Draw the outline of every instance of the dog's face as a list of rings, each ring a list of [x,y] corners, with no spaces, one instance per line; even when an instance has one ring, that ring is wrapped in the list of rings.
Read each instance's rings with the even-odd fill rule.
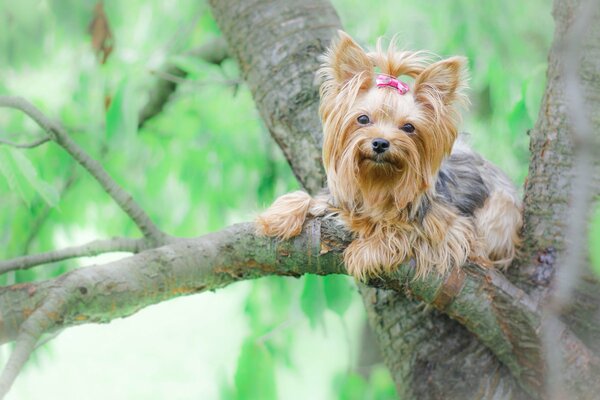
[[[461,88],[464,59],[456,57],[428,65],[427,60],[422,53],[398,52],[391,48],[384,53],[378,45],[378,52],[367,53],[347,35],[340,31],[340,38],[324,57],[325,62],[320,71],[323,81],[321,88],[321,114],[325,134],[323,158],[328,177],[328,184],[334,198],[344,206],[353,210],[363,207],[405,208],[430,186],[443,160],[450,152],[457,135],[458,112],[455,104],[462,99]],[[411,88],[396,80],[402,74],[415,80]]]

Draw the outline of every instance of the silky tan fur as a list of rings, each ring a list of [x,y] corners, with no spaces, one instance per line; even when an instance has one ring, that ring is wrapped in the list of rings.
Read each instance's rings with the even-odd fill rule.
[[[346,34],[341,31],[338,39],[323,57],[324,63],[318,73],[322,80],[320,112],[324,130],[323,161],[327,175],[327,190],[314,198],[300,191],[282,196],[257,219],[257,233],[286,239],[298,235],[307,216],[334,215],[356,236],[343,254],[348,273],[360,279],[392,272],[401,263],[413,259],[417,278],[432,272],[444,273],[451,268],[459,267],[469,259],[487,266],[508,266],[514,257],[519,240],[518,233],[522,223],[520,201],[513,185],[501,171],[468,148],[458,134],[459,108],[466,103],[464,71],[466,60],[459,56],[432,63],[429,54],[422,52],[397,51],[392,43],[385,52],[379,41],[375,52],[367,53]],[[392,87],[376,87],[375,78],[378,72],[395,77],[406,76],[414,79],[409,92],[403,95]],[[391,144],[386,152],[377,155],[372,149],[372,141],[377,138],[386,139]],[[357,120],[360,115],[368,115],[370,122],[362,126]],[[409,134],[400,128],[409,122],[416,128]]]

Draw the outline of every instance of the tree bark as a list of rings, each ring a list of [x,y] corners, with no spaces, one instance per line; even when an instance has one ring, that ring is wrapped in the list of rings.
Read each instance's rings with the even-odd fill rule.
[[[297,276],[307,273],[319,274],[346,273],[340,256],[352,237],[333,219],[314,219],[307,222],[301,235],[288,241],[255,236],[253,224],[238,224],[215,233],[192,239],[180,239],[165,246],[144,251],[139,254],[107,264],[81,268],[48,281],[15,285],[0,289],[0,343],[16,339],[31,315],[44,306],[51,318],[45,332],[85,323],[104,322],[130,315],[142,308],[174,297],[217,289],[237,281],[270,275]],[[368,284],[388,289],[400,294],[409,293],[411,297],[439,309],[469,330],[502,361],[523,386],[532,392],[538,386],[539,370],[539,346],[536,339],[541,319],[535,304],[519,289],[510,284],[500,273],[473,265],[467,265],[444,276],[431,275],[414,280],[414,269],[409,265],[404,265],[384,279],[371,280]],[[576,349],[581,348],[584,355],[576,360],[583,365],[595,363],[572,335],[566,334],[563,342]],[[404,302],[402,313],[391,313],[383,308],[378,312],[396,319],[415,306]],[[396,339],[398,326],[386,326],[392,330],[386,333],[378,326],[380,332]],[[583,375],[587,374],[586,369],[571,368]],[[520,353],[514,352],[515,348],[525,349]],[[48,308],[50,298],[54,308]]]
[[[586,240],[582,237],[572,238],[565,237],[571,209],[574,157],[578,144],[573,141],[573,122],[569,114],[569,98],[565,89],[565,38],[570,30],[574,28],[574,15],[582,2],[578,0],[555,0],[553,10],[555,25],[555,35],[548,59],[547,85],[535,128],[530,133],[530,168],[525,188],[524,231],[523,259],[517,268],[511,269],[511,279],[537,298],[544,298],[547,294],[551,280],[557,269],[568,265],[555,265],[558,257],[565,249],[569,240]],[[591,271],[589,265],[573,294],[571,304],[563,313],[563,318],[582,340],[596,352],[600,351],[600,284],[596,274]],[[600,70],[600,12],[592,16],[592,22],[581,38],[583,57],[577,61],[582,90],[583,102],[587,107],[595,137],[596,155],[600,153]],[[596,173],[588,178],[596,195],[600,194],[600,157],[596,157]],[[586,206],[591,211],[592,203]]]
[[[437,398],[443,393],[445,398],[462,398],[473,395],[484,398],[520,398],[524,395],[506,369],[483,347],[479,341],[456,323],[436,313],[422,314],[417,303],[402,298],[401,294],[386,292],[382,289],[364,289],[363,293],[372,325],[382,346],[381,351],[404,398]],[[567,160],[571,155],[568,138],[547,127],[558,121],[564,121],[564,107],[560,109],[560,97],[556,95],[555,71],[551,67],[558,62],[551,52],[548,84],[543,107],[556,103],[559,110],[542,114],[532,135],[532,149],[531,172],[526,192],[525,260],[522,271],[512,275],[528,288],[547,284],[547,280],[535,279],[543,276],[554,256],[553,249],[562,249],[559,238],[568,207],[568,199],[564,194],[569,182]],[[263,102],[270,88],[262,83],[270,79],[273,72],[286,75],[288,64],[280,62],[282,57],[277,51],[287,45],[268,40],[273,37],[285,38],[293,17],[293,24],[308,26],[307,17],[300,14],[289,15],[289,10],[297,7],[296,3],[285,1],[261,1],[248,5],[232,1],[212,1],[213,12],[229,44],[238,48],[234,53],[239,62],[260,110],[277,142],[284,150],[293,149],[312,160],[316,158],[317,150],[313,145],[297,142],[297,130],[278,130],[271,126],[281,126],[277,120],[290,121],[292,110],[275,107]],[[321,13],[319,24],[333,28],[339,27],[339,22],[325,2],[311,1],[301,13],[311,13],[311,8],[328,11]],[[555,7],[558,37],[568,23],[568,18],[561,18],[561,10],[573,8],[572,2],[557,1]],[[314,105],[306,119],[312,120],[310,133],[316,144],[322,143]],[[307,182],[306,170],[293,157],[287,156],[292,168],[302,183]],[[308,60],[309,69],[293,69],[290,73],[309,75],[301,80],[309,83],[317,66]],[[461,376],[454,374],[452,368],[445,368],[444,358],[439,355],[443,351],[450,354],[453,365],[461,365]],[[333,29],[326,29],[319,39],[319,49],[332,38]],[[429,390],[432,378],[443,383],[444,390]],[[401,337],[415,337],[423,345],[417,351],[413,342]],[[252,51],[254,43],[266,43],[259,53]],[[533,369],[543,369],[543,360],[534,360]],[[430,373],[416,374],[409,371],[422,371],[421,365],[426,365]],[[429,327],[444,334],[435,335],[423,327]],[[534,373],[537,384],[541,388],[540,375]],[[294,97],[284,92],[274,97]],[[316,99],[315,93],[304,97]],[[305,31],[308,41],[312,32]],[[255,29],[250,37],[247,29]],[[284,100],[279,104],[289,104],[290,100]],[[268,29],[260,29],[264,24],[268,24]],[[274,10],[267,14],[260,10]],[[558,179],[549,179],[558,173]],[[530,396],[540,395],[529,391]],[[402,357],[416,353],[414,357]]]
[[[233,1],[210,0],[212,11],[227,41],[229,50],[238,62],[244,79],[250,89],[259,112],[274,139],[282,149],[298,180],[309,193],[317,193],[324,185],[324,173],[321,161],[322,134],[318,114],[319,96],[314,74],[320,63],[318,58],[326,49],[336,30],[340,28],[339,18],[330,3],[325,1]]]
[[[565,248],[561,228],[568,211],[568,197],[558,196],[569,187],[570,172],[564,167],[573,161],[573,146],[565,129],[566,120],[556,53],[551,52],[548,85],[540,118],[532,135],[531,175],[526,188],[525,252],[521,269],[513,270],[510,277],[533,295],[529,296],[498,273],[469,264],[444,276],[431,276],[415,282],[410,266],[401,266],[396,274],[360,288],[371,324],[402,399],[511,398],[541,397],[544,363],[539,341],[541,318],[538,301],[544,297],[553,270],[555,253]],[[144,306],[178,296],[214,289],[236,281],[268,275],[298,276],[303,273],[344,273],[340,255],[349,238],[329,221],[315,220],[307,223],[302,235],[286,243],[254,236],[252,224],[233,226],[221,232],[190,240],[172,240],[168,244],[113,263],[79,269],[53,280],[0,288],[0,343],[31,332],[23,327],[33,314],[42,317],[46,331],[89,322],[102,322],[132,314]],[[328,1],[293,2],[288,0],[244,2],[211,0],[212,9],[233,57],[237,59],[267,127],[284,152],[299,180],[311,194],[320,189],[325,179],[319,158],[322,137],[318,115],[318,88],[314,78],[319,58],[341,23]],[[600,390],[599,359],[566,327],[562,326],[559,348],[570,356],[564,370],[569,388],[578,388],[582,398],[592,398]],[[593,348],[598,339],[597,280],[588,278],[585,289],[578,292],[572,314],[564,320]],[[587,45],[595,58],[584,62],[581,72],[589,87],[597,89],[600,57],[597,38],[600,24],[595,24]],[[556,1],[557,36],[571,23],[574,1]],[[598,128],[598,90],[587,90],[587,101],[594,110],[594,126]],[[36,338],[19,342],[29,346]],[[552,207],[552,214],[537,205]]]
[[[417,301],[388,290],[361,286],[361,292],[371,325],[375,333],[379,346],[383,351],[385,361],[391,372],[401,399],[522,399],[529,398],[519,387],[507,368],[500,364],[494,354],[457,322],[450,319],[445,315]]]
[[[320,163],[319,147],[322,142],[322,133],[317,111],[317,87],[312,83],[318,65],[316,61],[318,55],[323,52],[333,37],[335,30],[341,28],[338,18],[327,1],[310,1],[299,6],[298,2],[288,1],[260,1],[248,4],[243,1],[211,1],[213,13],[234,56],[238,60],[259,109],[276,141],[285,151],[291,149],[303,159],[308,159]],[[427,365],[435,364],[440,358],[439,349],[455,348],[459,336],[462,343],[470,345],[471,351],[461,352],[457,351],[453,358],[455,363],[462,366],[465,377],[470,379],[464,384],[483,393],[494,393],[498,390],[508,396],[519,391],[510,375],[505,373],[499,361],[487,353],[477,339],[464,330],[452,336],[439,335],[427,337],[429,345],[420,350],[419,361]],[[456,331],[456,323],[448,319],[442,319],[436,314],[424,315],[416,326],[407,324],[405,329],[398,329],[398,313],[386,312],[386,307],[369,307],[371,322],[382,346],[381,351],[395,379],[400,392],[412,398],[432,398],[432,392],[426,390],[428,379],[424,376],[405,381],[403,371],[410,370],[413,366],[409,360],[401,355],[410,353],[415,348],[408,341],[396,340],[394,348],[386,345],[391,343],[384,338],[394,338],[399,331],[409,336],[413,330],[418,337],[424,334],[423,326],[435,326],[445,331]],[[310,99],[308,105],[298,104],[306,107],[301,127],[310,127],[309,131],[292,129],[284,123],[295,118],[296,108],[282,105],[297,104],[294,100],[298,89],[292,92],[276,90],[289,79],[290,75],[300,82],[307,82],[302,98]],[[386,297],[393,305],[403,304],[391,308],[398,311],[402,308],[402,315],[419,314],[418,303],[403,300],[400,293],[381,293],[369,297],[377,299]],[[306,174],[314,174],[317,169],[321,177],[317,183],[322,182],[322,169],[306,168],[295,157],[287,156],[292,168],[298,178],[309,191],[314,192],[315,187],[305,185],[309,180]],[[458,387],[457,392],[447,391],[448,398],[458,397],[464,394],[462,385],[453,384],[457,378],[450,373],[451,369],[439,368],[437,378],[447,383],[448,387]],[[305,67],[291,66],[287,59],[295,59],[296,55],[305,56]],[[499,379],[491,380],[480,371],[483,365],[490,371],[503,371],[495,376]],[[315,10],[318,14],[318,26],[326,27],[319,31],[309,28],[314,21]],[[292,46],[297,43],[319,43],[308,52],[306,45]],[[298,136],[314,138],[312,142],[298,141]],[[295,27],[293,37],[288,41],[290,26]],[[278,99],[273,103],[263,101],[270,98]],[[283,49],[293,52],[284,57]],[[265,85],[268,80],[277,84]],[[317,39],[313,38],[316,32],[320,33]],[[262,43],[257,52],[256,43]]]

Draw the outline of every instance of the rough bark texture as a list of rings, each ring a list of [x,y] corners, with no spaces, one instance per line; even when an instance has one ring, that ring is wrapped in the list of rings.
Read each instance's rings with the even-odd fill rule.
[[[538,123],[532,134],[532,163],[526,191],[526,248],[522,269],[514,270],[510,277],[532,293],[531,297],[498,273],[469,264],[442,277],[432,276],[415,282],[410,266],[402,266],[395,275],[361,288],[368,315],[385,359],[403,399],[525,398],[540,397],[544,365],[539,342],[541,320],[538,302],[553,274],[556,251],[564,249],[563,225],[568,210],[569,170],[573,156],[573,144],[569,141],[555,44],[550,55],[548,87]],[[254,236],[252,224],[238,225],[204,237],[174,242],[113,263],[80,269],[49,281],[0,288],[0,343],[15,339],[28,317],[42,313],[51,330],[88,322],[102,322],[132,314],[140,308],[170,298],[217,288],[239,280],[271,275],[297,276],[303,273],[343,273],[340,255],[349,238],[329,221],[316,220],[306,224],[304,234],[286,243]],[[328,1],[292,2],[288,0],[243,2],[211,0],[214,14],[251,90],[268,129],[284,151],[299,181],[312,193],[322,186],[324,176],[320,161],[321,130],[317,112],[318,96],[314,77],[319,57],[341,23]],[[569,389],[577,388],[580,398],[593,398],[600,390],[599,359],[565,326],[561,326],[559,349],[568,356],[564,372]],[[592,347],[598,343],[598,283],[589,276],[578,292],[570,316],[564,320]],[[581,68],[588,103],[594,110],[594,127],[599,123],[600,24],[595,24],[586,43],[586,57]],[[571,22],[575,1],[556,1],[557,39]]]
[[[525,247],[527,254],[532,254],[552,247],[558,250],[565,249],[565,225],[569,215],[569,195],[571,191],[571,168],[573,164],[573,144],[570,132],[570,122],[567,114],[564,76],[560,48],[567,32],[573,22],[574,13],[579,0],[555,0],[553,11],[555,23],[555,34],[553,44],[548,57],[547,86],[535,127],[530,133],[530,167],[525,189],[525,223],[524,227]],[[600,90],[600,17],[596,16],[595,21],[591,26],[584,39],[584,49],[585,57],[581,60],[580,77],[584,91],[585,102],[592,113],[592,119],[596,132],[600,131]],[[598,185],[597,177],[592,177]]]
[[[324,174],[321,161],[322,134],[318,114],[318,86],[314,74],[320,63],[317,59],[325,50],[340,24],[338,16],[330,3],[326,1],[234,1],[210,0],[212,11],[227,41],[230,52],[239,63],[243,77],[251,91],[258,109],[272,136],[282,149],[290,164],[294,173],[305,189],[311,193],[319,191],[324,186]]]
[[[375,332],[380,348],[385,349],[384,358],[393,375],[400,399],[497,399],[508,398],[519,399],[528,397],[519,388],[508,370],[498,362],[494,354],[471,335],[457,322],[418,301],[410,299],[392,291],[361,286],[361,291],[368,313],[371,325]]]
[[[61,308],[52,311],[55,315],[52,330],[87,323],[104,323],[117,318],[128,316],[147,306],[175,297],[216,289],[237,281],[275,274],[285,276],[298,276],[305,273],[344,273],[339,257],[340,250],[333,248],[325,254],[321,254],[321,233],[320,224],[311,224],[304,234],[288,242],[281,242],[268,238],[254,236],[254,224],[238,224],[219,232],[194,239],[186,239],[107,264],[78,269],[51,280],[37,283],[27,283],[0,288],[0,344],[14,340],[26,319],[48,299],[53,297],[61,299]],[[324,229],[324,236],[346,237],[344,233],[332,226]]]
[[[565,238],[566,224],[569,219],[569,209],[573,178],[572,172],[575,144],[572,139],[572,124],[569,119],[565,86],[564,66],[561,58],[564,52],[562,46],[568,30],[572,28],[575,11],[580,4],[580,0],[555,0],[553,10],[555,25],[555,35],[548,59],[547,86],[535,128],[530,133],[530,146],[531,156],[529,173],[525,189],[524,259],[519,267],[512,270],[513,280],[521,285],[534,297],[542,298],[546,295],[550,281],[555,273],[555,262],[559,253],[564,250],[568,240],[583,240],[583,238]],[[588,268],[573,295],[572,305],[566,311],[563,319],[585,343],[596,351],[600,351],[600,284],[595,274]],[[593,129],[596,133],[596,154],[600,154],[599,140],[600,124],[600,16],[597,12],[582,39],[584,56],[579,62],[579,76],[583,90],[584,103],[588,106]],[[596,171],[590,182],[596,194],[600,194],[600,168],[597,164]]]
[[[523,396],[504,367],[481,346],[480,342],[454,322],[435,313],[425,314],[419,313],[417,304],[390,293],[377,292],[381,289],[370,289],[370,301],[365,300],[371,321],[383,346],[382,351],[401,392],[408,398],[438,398],[441,392],[428,390],[432,377],[444,384],[444,398],[463,398],[471,388],[471,395],[480,394],[482,398],[513,398]],[[557,128],[550,128],[551,124],[564,123],[564,106],[560,105],[560,92],[557,99],[555,71],[550,68],[544,108],[556,102],[558,110],[542,111],[538,124],[532,135],[532,165],[526,193],[526,259],[534,263],[524,263],[524,274],[517,277],[521,282],[527,282],[528,286],[547,285],[556,254],[552,248],[562,249],[558,242],[568,205],[567,191],[569,178],[564,169],[570,165],[566,160],[571,156],[569,138]],[[270,37],[285,38],[288,14],[278,12],[298,6],[286,1],[262,1],[248,5],[240,5],[232,1],[221,1],[212,5],[217,20],[231,46],[236,45],[240,50],[234,52],[254,93],[261,114],[266,115],[269,126],[278,122],[269,118],[275,117],[287,122],[295,112],[262,102],[272,88],[263,85],[272,72],[284,72],[288,64],[280,62],[282,55],[278,52],[285,44],[268,42]],[[418,362],[437,372],[429,377],[413,374],[409,379],[403,371],[412,371],[417,365],[399,354],[411,354],[416,350],[409,340],[395,339],[393,348],[385,338],[395,338],[402,331],[402,336],[426,338],[427,345],[418,350]],[[303,155],[314,153],[316,149],[296,141],[297,131],[288,132],[270,129],[283,151],[291,148]],[[572,12],[572,3],[556,2],[558,37],[569,22],[568,17],[561,14]],[[463,349],[452,353],[453,365],[462,365],[462,376],[453,375],[452,368],[446,368],[440,353],[445,349]],[[531,365],[531,380],[538,384],[543,367],[542,359],[533,357],[524,363]],[[256,22],[257,15],[264,16],[263,9],[272,9],[267,29],[259,29]],[[288,156],[291,166],[302,183],[306,182],[305,171],[293,157]],[[253,43],[271,43],[264,52],[247,54],[246,49],[253,49]],[[420,315],[418,323],[398,325],[401,320],[398,316]],[[337,19],[326,22],[327,11],[320,16],[319,23],[328,26],[337,24]],[[328,9],[325,4],[311,0],[307,8]],[[511,332],[509,327],[508,335],[527,337],[534,332]],[[448,333],[437,335],[428,334],[424,326],[435,327],[435,331]],[[326,43],[332,34],[329,28],[319,40]],[[511,351],[523,355],[531,353],[517,346]],[[502,314],[502,305],[492,297],[490,301]],[[251,38],[238,32],[247,33],[246,27],[254,28]],[[556,55],[550,54],[550,66],[557,64]],[[496,371],[491,380],[482,371]],[[316,119],[314,108],[308,118]],[[312,74],[314,70],[302,70],[306,74]],[[287,96],[285,92],[274,97]],[[289,104],[289,99],[280,104]],[[318,134],[311,130],[312,137]],[[540,394],[529,391],[530,395]],[[296,20],[295,24],[305,24]],[[319,138],[314,142],[322,143]]]
[[[313,192],[322,185],[323,179],[320,157],[322,134],[317,112],[318,97],[317,88],[314,84],[314,74],[318,66],[317,57],[328,45],[337,29],[342,29],[338,18],[328,1],[295,2],[291,1],[269,1],[245,2],[216,0],[211,2],[213,13],[227,41],[232,54],[239,62],[245,79],[253,93],[259,110],[277,143],[282,147],[296,176],[308,191]],[[454,358],[455,365],[464,365],[464,376],[471,378],[465,384],[472,387],[484,388],[492,384],[481,372],[481,366],[486,365],[488,370],[501,370],[501,364],[497,359],[481,352],[458,352]],[[412,351],[412,346],[400,340],[395,348],[385,347],[380,348],[395,378],[401,377],[397,370],[401,367],[410,368],[410,362],[395,355]],[[428,339],[430,346],[421,351],[421,361],[435,363],[441,356],[435,349],[449,348],[458,339],[439,335]],[[368,308],[371,321],[381,319],[388,332],[376,328],[379,336],[385,335],[394,336],[389,330],[397,331],[393,322],[398,320],[394,313],[384,313],[382,307]],[[426,384],[416,385],[417,381],[396,380],[397,385],[407,388],[402,393],[411,393],[414,398],[431,398]],[[436,314],[424,315],[422,323],[429,326],[449,324],[448,331],[456,324],[448,319],[440,320]],[[504,393],[516,391],[513,380],[503,374],[498,376],[499,382],[493,382],[494,387],[509,387]],[[448,388],[461,386],[456,380],[460,378],[451,375],[447,369],[437,376],[444,381]],[[482,348],[475,337],[464,330],[459,333],[464,343],[471,343],[472,348]],[[418,312],[418,304],[405,301],[403,312],[408,315]],[[448,390],[445,395],[449,398],[460,397],[464,392]],[[288,91],[286,82],[298,81]],[[320,175],[317,181],[311,179],[316,172]],[[413,330],[424,332],[417,326],[412,326]],[[282,91],[277,88],[283,84],[287,89]],[[310,160],[309,168],[305,166],[306,160]],[[309,101],[298,102],[298,98]],[[491,388],[483,391],[494,392]]]
[[[335,221],[315,219],[307,222],[301,235],[289,241],[254,236],[254,224],[235,225],[219,232],[192,239],[184,239],[108,264],[82,268],[48,281],[16,285],[0,289],[0,343],[14,340],[29,316],[52,299],[57,299],[58,308],[48,310],[52,315],[51,330],[92,322],[107,322],[116,318],[128,316],[146,306],[175,297],[219,288],[242,279],[252,279],[268,275],[299,276],[305,273],[325,274],[345,273],[340,254],[350,241],[349,235]],[[533,393],[540,381],[540,348],[536,333],[539,329],[541,319],[536,306],[524,292],[512,285],[499,273],[472,265],[467,265],[444,276],[430,275],[423,279],[414,280],[414,269],[409,265],[402,265],[397,272],[383,279],[372,280],[368,284],[392,290],[400,294],[408,293],[414,298],[431,305],[459,322],[476,336],[468,335],[465,329],[456,330],[457,323],[434,313],[435,318],[430,324],[416,325],[401,321],[404,325],[424,334],[432,323],[440,329],[443,324],[450,324],[442,330],[452,330],[464,335],[463,344],[467,340],[480,347],[487,346],[507,367],[519,383]],[[404,334],[398,336],[398,318],[412,313],[419,306],[395,297],[390,293],[382,291],[383,305],[370,301],[366,303],[373,309],[380,307],[371,317],[384,323],[374,325],[381,336],[408,345],[404,352],[414,352],[413,345],[404,341]],[[572,368],[583,376],[589,373],[588,363],[591,367],[597,363],[567,331],[562,342],[576,349],[582,349],[582,356],[576,360],[587,368]],[[394,347],[383,347],[391,365],[395,365],[403,358],[397,358]],[[477,369],[465,369],[465,376],[476,373],[482,366],[477,363]],[[403,305],[401,312],[391,305],[391,299]],[[487,356],[482,359],[490,369],[498,368],[488,363],[493,359]],[[445,357],[447,353],[436,353],[436,359]],[[480,356],[470,355],[471,363]],[[425,318],[431,314],[417,313]]]

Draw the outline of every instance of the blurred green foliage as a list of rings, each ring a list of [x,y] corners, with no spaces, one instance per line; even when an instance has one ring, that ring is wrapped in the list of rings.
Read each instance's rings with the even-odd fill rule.
[[[247,89],[239,80],[238,68],[231,59],[217,67],[185,54],[220,34],[205,2],[188,0],[104,1],[104,6],[114,40],[114,50],[102,65],[92,50],[89,28],[96,0],[27,0],[0,3],[0,94],[22,95],[60,122],[84,149],[101,161],[111,175],[127,189],[162,229],[178,237],[199,235],[239,221],[249,220],[277,196],[299,187],[284,158],[265,130]],[[474,147],[503,168],[521,186],[527,172],[528,150],[527,132],[535,123],[544,87],[546,59],[553,28],[549,2],[543,0],[474,2],[469,0],[436,0],[418,2],[383,0],[373,4],[356,0],[333,0],[347,31],[366,47],[372,47],[379,36],[396,37],[400,45],[414,49],[427,49],[443,56],[461,54],[469,58],[471,111],[465,113],[464,127],[471,135]],[[93,180],[53,143],[28,150],[0,147],[0,258],[4,259],[112,236],[139,235],[135,227]],[[313,328],[325,330],[323,315],[333,313],[344,321],[350,305],[361,301],[350,278],[308,276],[300,280],[268,278],[253,283],[242,318],[247,318],[251,333],[241,347],[236,373],[220,383],[223,399],[272,399],[284,390],[277,385],[277,369],[295,367],[289,349],[295,342],[294,331],[288,327],[302,314]],[[389,399],[395,393],[389,373],[379,364],[362,376],[355,372],[358,360],[351,358],[347,370],[340,371],[326,391],[342,399]],[[188,74],[162,112],[138,130],[138,114],[156,80],[166,79],[155,72],[168,63],[174,63]],[[43,136],[41,130],[18,112],[0,109],[0,138],[25,143]],[[0,284],[46,279],[78,266],[75,260],[0,276]],[[594,217],[590,240],[600,244],[600,207]],[[359,332],[348,331],[348,346],[360,346]],[[600,253],[591,256],[600,271]]]

